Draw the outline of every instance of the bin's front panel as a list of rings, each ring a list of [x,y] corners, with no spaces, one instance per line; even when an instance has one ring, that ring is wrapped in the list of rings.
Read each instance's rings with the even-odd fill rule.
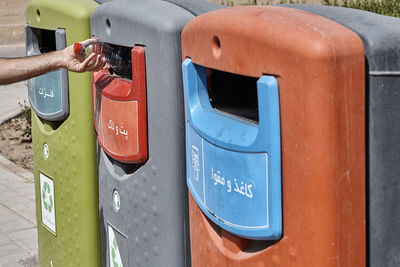
[[[29,97],[32,108],[38,112],[49,114],[59,112],[62,110],[61,83],[61,70],[58,70],[51,72],[29,80],[28,83]]]
[[[252,237],[252,230],[263,229],[268,229],[269,225],[269,209],[267,205],[268,201],[268,153],[244,153],[222,149],[215,146],[206,141],[188,125],[188,147],[191,148],[191,156],[187,158],[187,167],[190,171],[188,178],[188,186],[199,205],[214,222],[221,225],[232,232],[249,238]],[[198,161],[204,158],[204,163]],[[276,202],[280,204],[280,198]]]
[[[59,69],[28,80],[28,93],[31,106],[38,116],[44,119],[55,121],[62,120],[67,117],[69,112],[68,89],[68,73],[66,69]],[[48,52],[63,49],[66,47],[66,37],[64,29],[58,29],[55,31],[32,28],[27,25],[25,27],[26,44],[27,56],[39,55],[43,52]]]
[[[94,114],[94,125],[98,141],[101,146],[108,155],[117,160],[127,163],[139,163],[147,161],[147,143],[146,98],[145,51],[144,47],[136,46],[128,53],[129,49],[125,49],[133,64],[127,64],[132,66],[132,80],[125,79],[112,74],[106,70],[99,71],[93,75],[93,82]]]
[[[113,266],[113,261],[106,244],[110,239],[107,228],[109,224],[114,230],[127,238],[128,252],[120,252],[122,262],[129,262],[129,266],[190,266],[188,239],[187,208],[185,174],[183,93],[181,76],[180,43],[180,33],[186,23],[193,18],[192,14],[177,6],[163,1],[139,0],[137,1],[112,1],[104,4],[97,8],[91,17],[91,31],[94,36],[109,44],[128,47],[143,47],[145,52],[146,95],[147,107],[147,136],[148,158],[145,162],[132,164],[124,163],[105,151],[104,146],[99,145],[99,207],[100,211],[103,261],[106,266]],[[132,119],[133,115],[123,110],[121,106],[117,116],[124,116],[123,112]],[[101,120],[100,116],[108,116],[104,109],[95,120]],[[103,103],[95,102],[98,110]],[[116,195],[120,201],[115,202]],[[105,130],[109,130],[107,124]],[[104,89],[101,94],[105,94]]]
[[[282,239],[274,242],[247,240],[228,233],[208,220],[191,196],[189,203],[191,238],[192,266],[217,266],[221,264],[243,266],[275,266],[366,266],[365,196],[364,69],[364,54],[362,42],[355,33],[332,21],[306,12],[280,7],[234,7],[201,15],[190,22],[182,32],[182,59],[189,58],[196,64],[216,70],[253,77],[260,77],[266,74],[277,77],[279,88],[279,97],[282,157],[282,211],[283,228]],[[255,143],[249,142],[249,147]]]
[[[398,195],[400,167],[398,163],[400,159],[399,149],[400,139],[398,122],[400,118],[398,89],[400,84],[400,62],[399,58],[400,44],[400,19],[360,10],[334,7],[307,5],[288,5],[288,7],[304,10],[330,19],[349,28],[359,35],[363,42],[368,66],[366,74],[367,78],[366,88],[368,111],[368,159],[369,165],[368,172],[368,198],[367,207],[369,211],[368,225],[369,231],[368,257],[370,266],[400,266],[400,260],[398,256],[400,249],[400,226],[399,222],[400,218],[400,195]]]
[[[114,157],[122,157],[126,155],[136,155],[139,151],[138,122],[137,114],[138,114],[138,101],[128,101],[117,103],[103,96],[100,118],[97,132],[98,134],[98,140],[102,143],[103,147],[107,147],[111,153],[115,155]]]
[[[277,83],[274,77],[262,76],[257,82],[258,111],[260,115],[258,123],[247,121],[241,118],[213,109],[210,103],[208,92],[217,89],[210,86],[208,89],[202,81],[207,80],[206,71],[204,67],[194,65],[189,58],[183,64],[183,75],[186,113],[187,181],[189,189],[197,203],[204,212],[215,224],[232,233],[250,239],[280,239],[282,231],[281,206],[281,177],[279,101]],[[249,91],[249,86],[240,89]]]
[[[41,106],[38,102],[32,116],[32,127],[34,162],[34,172],[36,193],[36,212],[38,235],[38,249],[40,266],[74,266],[97,267],[101,265],[100,258],[100,245],[97,183],[95,138],[92,125],[91,82],[90,74],[67,73],[68,83],[69,113],[68,117],[54,121],[44,117],[38,112],[47,107],[48,99],[53,99],[51,90],[38,90],[36,94],[37,101],[43,101],[45,96],[46,105]],[[84,0],[34,0],[29,3],[26,11],[27,23],[31,28],[55,32],[61,29],[65,32],[66,46],[90,37],[89,19],[90,15],[97,5],[94,1]],[[47,87],[50,81],[49,76],[56,74],[50,74],[46,77],[41,77],[35,82],[44,81]],[[53,92],[54,98],[58,97],[55,88]],[[44,40],[41,44],[46,45],[51,44]],[[64,104],[64,99],[59,103]]]

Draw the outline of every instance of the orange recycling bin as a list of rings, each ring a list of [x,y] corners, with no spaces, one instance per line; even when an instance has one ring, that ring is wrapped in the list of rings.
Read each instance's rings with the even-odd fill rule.
[[[352,31],[328,19],[298,10],[279,7],[234,7],[200,15],[187,24],[182,34],[182,54],[184,62],[184,85],[194,84],[208,88],[187,95],[185,90],[185,102],[197,103],[190,110],[186,104],[186,138],[187,146],[194,140],[192,136],[204,134],[199,145],[187,147],[190,228],[192,267],[215,266],[294,266],[298,267],[329,266],[354,267],[366,265],[365,163],[365,79],[364,75],[365,67],[363,46],[359,37]],[[217,165],[228,155],[235,153],[235,139],[223,138],[230,130],[228,126],[218,131],[189,126],[203,115],[194,112],[219,113],[219,123],[225,118],[239,120],[256,134],[261,131],[264,116],[261,112],[268,112],[268,108],[260,107],[261,90],[253,92],[257,79],[265,75],[276,79],[279,101],[281,163],[267,179],[281,182],[281,192],[273,192],[282,199],[259,207],[268,208],[273,207],[281,209],[281,214],[275,210],[277,229],[281,228],[281,234],[257,234],[258,229],[246,227],[246,223],[253,223],[251,218],[264,211],[255,208],[259,203],[244,208],[241,201],[252,201],[263,191],[257,185],[257,180],[243,172],[236,176],[233,172],[237,169],[252,170],[240,167],[241,160],[222,170]],[[223,216],[246,214],[245,218],[230,218],[244,223],[240,225],[224,221]],[[234,180],[237,185],[241,179],[247,179],[243,191],[239,183],[235,192],[225,185]],[[187,76],[190,70],[198,70],[201,75]],[[251,138],[242,151],[252,152],[246,148],[252,147]],[[202,124],[209,128],[214,126],[211,119]],[[230,152],[219,152],[224,143]],[[246,187],[252,186],[251,194],[247,194]],[[235,124],[239,132],[245,129]],[[192,185],[197,181],[203,181],[198,185]],[[242,136],[233,136],[239,140]]]

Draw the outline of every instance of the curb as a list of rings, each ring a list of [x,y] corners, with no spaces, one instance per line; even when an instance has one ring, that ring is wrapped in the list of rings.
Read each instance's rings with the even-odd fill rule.
[[[24,179],[29,182],[32,182],[33,184],[34,180],[33,173],[17,165],[6,158],[4,156],[0,155],[0,167],[2,167],[10,171]]]
[[[15,108],[15,109],[8,111],[5,113],[0,115],[0,125],[1,125],[10,120],[22,114],[22,112],[20,108]]]
[[[0,57],[19,57],[26,56],[25,47],[25,43],[23,39],[22,42],[13,44],[4,44],[0,42]]]

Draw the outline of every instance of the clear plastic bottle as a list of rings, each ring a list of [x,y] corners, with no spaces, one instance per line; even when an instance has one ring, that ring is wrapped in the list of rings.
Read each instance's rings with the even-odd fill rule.
[[[74,53],[81,53],[87,56],[93,53],[100,55],[105,59],[107,63],[115,73],[124,76],[131,76],[132,72],[132,65],[130,49],[126,47],[116,46],[112,46],[106,43],[99,41],[92,41],[89,45],[85,46],[79,42],[74,45]]]

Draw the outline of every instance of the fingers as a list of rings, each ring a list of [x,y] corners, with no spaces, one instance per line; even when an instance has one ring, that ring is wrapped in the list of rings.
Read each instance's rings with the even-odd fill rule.
[[[98,38],[94,37],[91,38],[86,40],[85,40],[81,42],[80,43],[86,47],[87,46],[93,43],[94,43],[98,42]]]
[[[102,58],[102,60],[100,66],[99,66],[93,71],[98,71],[102,69],[108,69],[109,67],[107,64],[106,60]]]
[[[99,66],[99,70],[102,69],[107,69],[110,67],[108,65],[106,66],[107,63],[106,60],[102,60],[102,63],[100,67]]]
[[[89,71],[90,65],[89,65],[92,60],[96,57],[96,54],[93,53],[89,55],[80,65],[79,72],[82,72]],[[100,61],[100,55],[98,55],[96,59],[96,64],[99,59]]]
[[[88,71],[98,71],[102,69],[106,66],[106,61],[99,55],[98,55],[95,62],[88,65],[87,66],[85,70]]]

